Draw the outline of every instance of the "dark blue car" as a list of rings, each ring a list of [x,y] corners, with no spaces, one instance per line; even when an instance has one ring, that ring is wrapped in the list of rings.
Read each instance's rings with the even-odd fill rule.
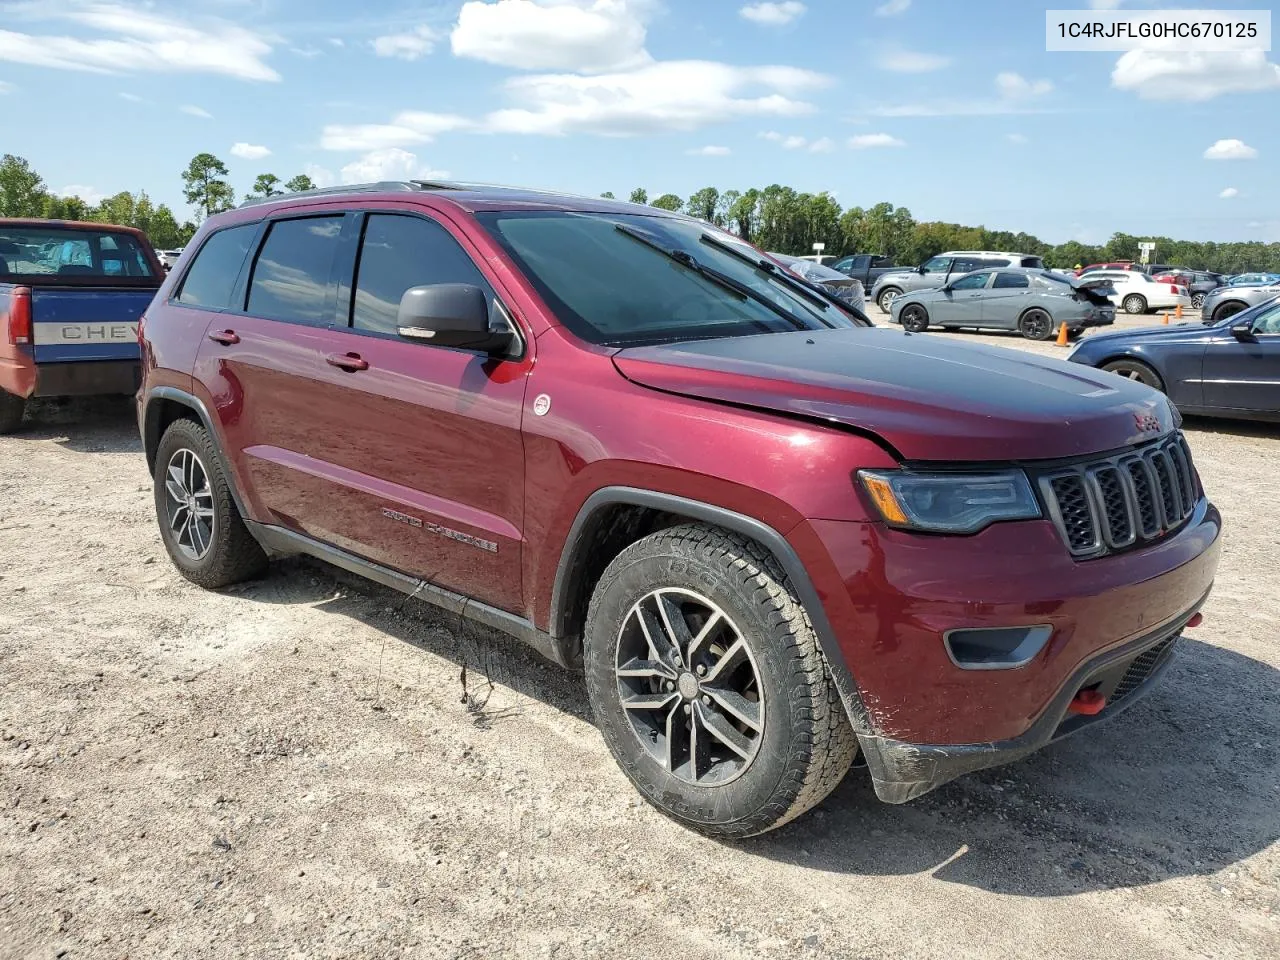
[[[1179,409],[1188,414],[1262,420],[1280,420],[1280,297],[1276,297],[1212,324],[1183,324],[1097,334],[1083,340],[1067,359],[1115,373],[1146,384],[1166,393]]]

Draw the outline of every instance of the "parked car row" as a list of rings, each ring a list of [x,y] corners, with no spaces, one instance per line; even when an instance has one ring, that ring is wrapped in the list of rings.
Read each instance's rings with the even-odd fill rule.
[[[1221,518],[1204,493],[1171,402],[1140,381],[969,343],[884,329],[718,228],[653,207],[468,184],[407,182],[291,194],[209,218],[147,306],[138,331],[144,357],[137,416],[163,545],[180,574],[209,589],[259,576],[272,555],[316,557],[512,634],[563,666],[581,669],[596,723],[622,771],[655,807],[685,825],[721,837],[747,837],[781,826],[827,797],[861,753],[878,797],[901,804],[974,770],[1009,762],[1124,709],[1150,690],[1199,616],[1219,562]],[[957,252],[939,258],[936,287],[976,270],[992,293],[1046,297],[1093,318],[1106,315],[1101,287],[1053,276],[1018,255]],[[3,321],[20,340],[5,357],[31,366],[30,298],[40,313],[68,284],[44,280],[23,261]],[[88,267],[100,274],[105,237],[89,242]],[[1091,493],[1101,483],[1137,492],[1133,498]]]

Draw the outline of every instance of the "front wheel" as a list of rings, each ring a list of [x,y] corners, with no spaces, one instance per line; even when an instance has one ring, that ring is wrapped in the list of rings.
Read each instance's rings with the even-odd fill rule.
[[[893,302],[903,292],[893,287],[888,287],[881,292],[877,298],[877,304],[884,313],[890,314]]]
[[[1136,314],[1143,314],[1147,311],[1148,305],[1146,300],[1142,295],[1136,294],[1132,294],[1124,298],[1123,303],[1124,310],[1131,315]]]
[[[1053,334],[1054,326],[1051,316],[1044,310],[1037,308],[1030,309],[1020,318],[1019,329],[1023,337],[1029,340],[1038,341],[1046,340]]]
[[[910,304],[902,309],[900,316],[900,321],[904,330],[913,333],[925,332],[929,326],[929,318],[925,309],[917,304]]]
[[[817,804],[838,785],[854,759],[858,746],[807,614],[775,559],[752,541],[716,528],[693,524],[663,530],[627,547],[608,565],[591,598],[584,638],[585,673],[595,719],[614,758],[642,795],[664,814],[705,834],[729,838],[753,836],[779,827]]]
[[[1103,364],[1103,370],[1143,384],[1164,393],[1164,384],[1155,370],[1146,364],[1136,360],[1122,359]]]
[[[0,389],[0,435],[11,433],[18,429],[23,419],[25,407],[25,399],[14,395]]]
[[[1203,308],[1206,298],[1206,294],[1202,292],[1193,294],[1191,298],[1191,304],[1194,310],[1200,310]]]
[[[265,570],[267,557],[246,527],[239,513],[212,442],[204,427],[188,419],[173,421],[163,435],[157,448],[153,488],[155,507],[163,541],[172,562],[187,579],[200,586],[215,589],[245,580]]]
[[[1246,309],[1246,305],[1238,301],[1230,301],[1220,305],[1214,310],[1212,318],[1213,322],[1220,322]]]

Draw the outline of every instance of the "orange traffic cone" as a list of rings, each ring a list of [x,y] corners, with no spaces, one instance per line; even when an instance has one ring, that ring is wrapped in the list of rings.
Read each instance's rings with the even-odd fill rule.
[[[1162,318],[1162,322],[1165,326],[1169,324],[1169,315],[1166,311],[1166,313],[1161,314]]]
[[[1068,346],[1069,331],[1065,323],[1060,325],[1056,341],[1057,346]]]
[[[1177,304],[1175,310],[1175,318],[1180,320],[1183,316],[1183,308],[1181,304]]]

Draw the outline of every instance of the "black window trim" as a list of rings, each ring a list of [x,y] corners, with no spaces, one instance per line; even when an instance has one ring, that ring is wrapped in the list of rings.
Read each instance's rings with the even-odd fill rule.
[[[337,277],[337,294],[335,328],[353,335],[413,344],[435,350],[447,350],[483,356],[491,356],[481,349],[450,347],[418,341],[411,341],[391,333],[354,327],[354,291],[358,276],[359,261],[368,220],[371,215],[392,215],[419,219],[439,227],[457,244],[462,252],[471,262],[492,293],[495,303],[513,332],[514,341],[509,351],[492,359],[515,362],[525,358],[529,338],[497,284],[484,270],[479,259],[442,219],[415,209],[388,207],[368,207],[352,212],[350,224],[345,224],[338,253],[335,257],[335,267],[341,267]]]
[[[184,264],[182,271],[171,288],[166,302],[166,306],[212,313],[238,315],[244,311],[235,309],[238,294],[242,293],[248,265],[252,263],[261,240],[265,221],[261,220],[249,220],[229,224],[210,231],[202,240],[192,256],[183,258]],[[229,304],[222,308],[183,302],[179,298],[188,276],[196,260],[212,238],[229,230],[246,226],[256,226],[257,230],[251,239],[236,279],[232,286]],[[244,298],[241,294],[238,302],[243,302]]]

